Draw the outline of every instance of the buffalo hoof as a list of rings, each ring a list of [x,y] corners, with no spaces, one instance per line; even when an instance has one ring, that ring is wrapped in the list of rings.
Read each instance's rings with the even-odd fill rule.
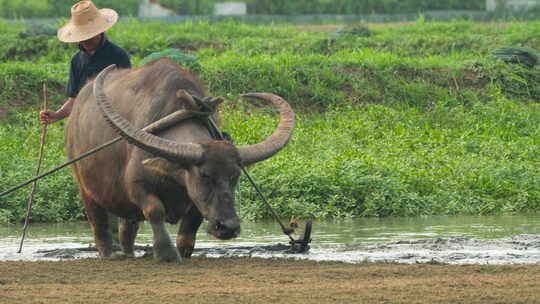
[[[184,258],[188,259],[191,258],[194,248],[195,247],[184,247],[182,248],[178,248],[179,252],[181,257]]]
[[[111,260],[123,260],[133,258],[135,257],[134,254],[127,254],[123,252],[119,251],[115,252],[108,258]]]
[[[106,260],[111,258],[112,254],[112,250],[102,251],[104,250],[98,250],[98,254],[100,258]]]
[[[158,250],[154,249],[154,259],[159,262],[176,263],[182,263],[182,259],[179,254],[174,247],[169,247],[165,248],[161,248],[161,250]]]

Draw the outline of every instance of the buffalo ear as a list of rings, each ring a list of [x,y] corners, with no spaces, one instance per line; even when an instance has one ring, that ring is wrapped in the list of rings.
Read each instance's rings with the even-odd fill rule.
[[[176,97],[182,102],[183,102],[186,109],[192,111],[199,111],[200,109],[196,102],[190,94],[186,91],[182,89],[181,89],[176,92]]]
[[[178,182],[178,183],[183,184],[184,176],[185,172],[182,167],[175,163],[170,162],[163,158],[155,157],[157,158],[152,158],[146,159],[141,162],[145,170],[151,174],[160,177],[166,177],[171,178]]]

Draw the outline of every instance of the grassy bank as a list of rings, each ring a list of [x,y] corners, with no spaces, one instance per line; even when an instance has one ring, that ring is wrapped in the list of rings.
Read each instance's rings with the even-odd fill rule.
[[[510,99],[524,101],[540,99],[540,91],[538,70],[531,70],[515,65],[503,65],[489,53],[502,46],[527,46],[536,50],[540,49],[540,22],[500,24],[477,24],[466,21],[443,23],[430,23],[420,20],[413,24],[371,26],[354,34],[297,30],[291,27],[257,27],[228,22],[217,24],[202,23],[170,24],[129,22],[116,25],[110,33],[110,38],[129,52],[135,64],[150,53],[173,47],[199,57],[202,68],[198,72],[214,95],[236,94],[251,90],[271,91],[284,97],[296,106],[305,107],[370,103],[383,103],[389,105],[428,106],[441,100],[453,104],[488,102],[500,92]],[[0,46],[0,67],[0,105],[18,103],[36,103],[41,81],[46,81],[60,93],[67,76],[67,68],[71,56],[76,50],[74,46],[60,43],[55,37],[41,36],[22,39],[17,36],[25,28],[0,24],[0,35],[5,43]]]
[[[505,63],[490,55],[490,51],[503,46],[525,46],[540,50],[540,22],[524,22],[497,24],[480,24],[464,21],[430,23],[420,19],[415,23],[356,27],[362,31],[335,32],[335,27],[315,31],[284,27],[258,27],[226,22],[218,24],[201,23],[169,24],[131,22],[118,24],[109,35],[111,39],[128,50],[136,66],[144,56],[168,47],[176,47],[199,58],[200,68],[196,70],[213,95],[227,96],[231,101],[223,110],[224,129],[233,135],[239,144],[253,143],[270,134],[276,123],[276,117],[257,111],[246,111],[236,102],[238,94],[250,91],[264,91],[279,94],[288,100],[299,113],[296,132],[289,146],[275,157],[250,169],[282,216],[329,217],[447,214],[493,214],[540,211],[539,145],[540,141],[540,69]],[[39,128],[36,117],[39,107],[42,81],[47,81],[54,108],[63,102],[62,90],[67,78],[67,66],[74,47],[58,43],[54,37],[39,36],[27,41],[16,37],[22,28],[0,23],[0,35],[5,41],[0,50],[0,93],[0,156],[0,191],[25,180],[33,174],[39,142]],[[59,221],[82,217],[74,184],[68,169],[41,181],[33,219],[41,221]],[[23,218],[27,192],[19,191],[0,199],[0,221],[17,221]],[[50,126],[45,169],[64,162],[62,135],[63,125]],[[241,183],[241,201],[244,216],[252,218],[268,217],[267,211],[244,179]],[[35,45],[48,45],[46,50]]]

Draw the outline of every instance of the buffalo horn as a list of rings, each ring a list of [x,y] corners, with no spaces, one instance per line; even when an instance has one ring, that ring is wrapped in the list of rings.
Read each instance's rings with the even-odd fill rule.
[[[94,82],[93,92],[99,107],[102,111],[106,119],[113,128],[123,137],[133,144],[146,151],[161,157],[173,160],[189,163],[196,163],[201,160],[203,151],[201,146],[197,144],[182,143],[182,144],[161,138],[151,134],[143,130],[135,128],[132,124],[117,113],[109,102],[104,90],[104,82],[107,75],[111,70],[115,68],[115,65],[110,65],[98,74]]]
[[[269,158],[281,150],[285,146],[292,135],[295,122],[295,116],[293,111],[289,104],[282,98],[276,95],[268,93],[249,93],[241,95],[244,97],[259,99],[271,104],[274,108],[278,110],[280,115],[280,121],[277,128],[270,137],[259,143],[252,145],[240,147],[238,148],[243,165],[246,166]]]

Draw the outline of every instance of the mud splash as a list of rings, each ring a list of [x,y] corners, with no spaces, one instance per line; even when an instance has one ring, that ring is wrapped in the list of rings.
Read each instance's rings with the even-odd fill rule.
[[[512,237],[496,239],[450,238],[419,239],[403,240],[380,244],[362,245],[351,245],[324,255],[322,259],[314,258],[318,260],[341,260],[351,262],[359,262],[364,261],[413,264],[418,263],[453,264],[540,264],[540,235],[520,235]]]
[[[311,248],[309,252],[302,254],[291,253],[289,244],[262,245],[219,247],[208,247],[196,248],[194,252],[195,256],[214,258],[245,257],[299,259],[322,261],[339,261],[349,263],[378,262],[414,264],[420,263],[437,264],[540,264],[540,235],[520,235],[513,237],[497,239],[451,238],[410,239],[377,244],[353,244],[329,247],[325,246],[318,246]],[[35,249],[31,253],[27,253],[22,256],[14,254],[6,255],[0,255],[1,260],[39,260],[58,261],[85,258],[97,258],[95,247],[80,247],[80,244],[64,243],[61,248]],[[151,246],[139,245],[136,251],[136,257],[151,255]],[[7,248],[1,248],[4,253]]]
[[[445,238],[401,240],[392,242],[377,244],[360,244],[346,245],[340,248],[317,247],[313,248],[306,254],[291,254],[288,250],[288,246],[284,245],[237,248],[210,248],[197,250],[196,255],[210,257],[247,257],[303,259],[319,261],[340,261],[350,263],[376,262],[414,264],[418,263],[457,264],[536,264],[540,263],[540,235],[521,235],[513,237],[492,240],[465,238]]]
[[[211,258],[246,257],[294,259],[321,261],[339,261],[349,263],[376,262],[415,264],[420,263],[463,264],[540,264],[540,216],[510,216],[506,217],[444,217],[401,219],[367,219],[331,222],[315,222],[310,252],[303,254],[291,254],[287,238],[281,234],[275,223],[244,223],[242,235],[233,241],[218,241],[203,233],[198,234],[194,255]],[[71,224],[32,226],[29,238],[25,241],[22,254],[18,254],[20,229],[16,227],[0,227],[0,261],[57,261],[86,258],[98,258],[87,223],[73,223]],[[141,257],[151,251],[152,236],[149,227],[143,226],[137,240],[136,256]],[[173,236],[177,227],[170,226],[170,232]]]

